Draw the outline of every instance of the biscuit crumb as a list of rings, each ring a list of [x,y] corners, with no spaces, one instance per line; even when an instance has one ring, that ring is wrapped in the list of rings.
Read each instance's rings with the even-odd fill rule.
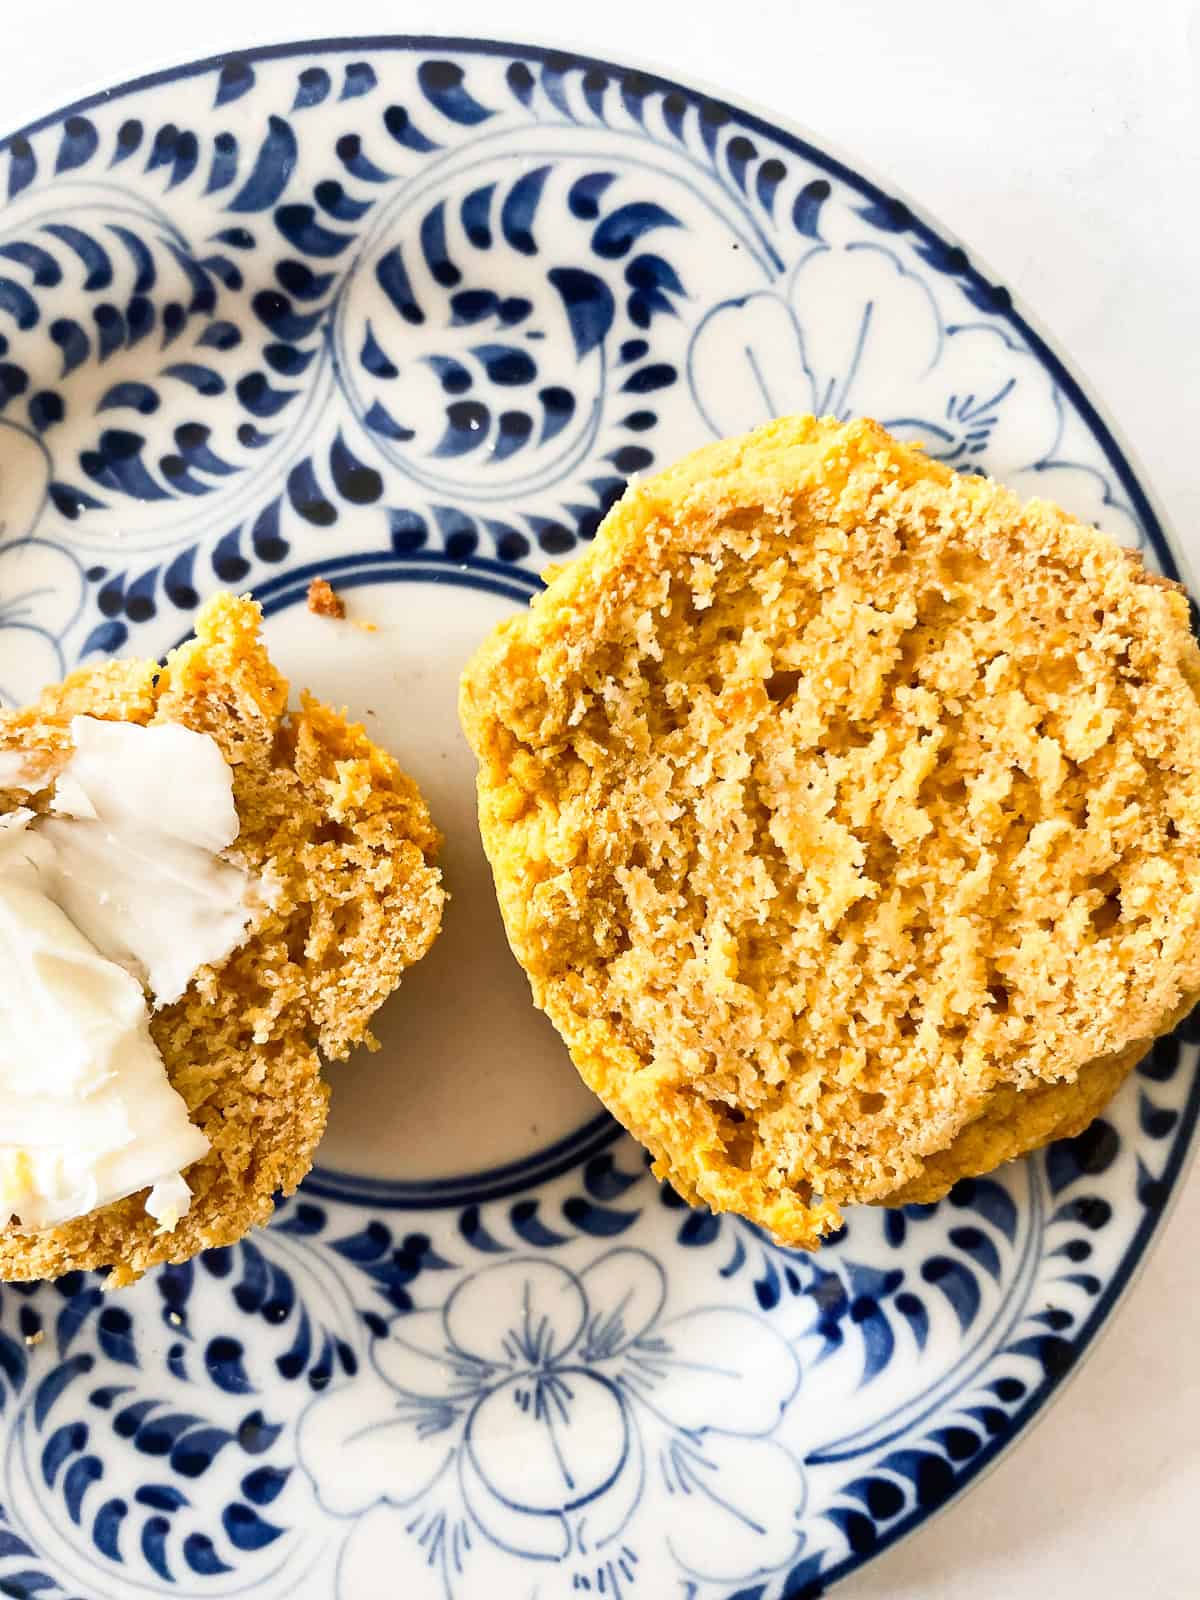
[[[25,1336],[25,1343],[27,1347],[34,1348],[41,1344],[45,1337],[45,1330],[40,1328],[32,1333]]]
[[[310,583],[307,594],[307,610],[314,615],[340,620],[346,617],[346,609],[344,600],[332,587],[327,580],[321,577],[316,577]]]

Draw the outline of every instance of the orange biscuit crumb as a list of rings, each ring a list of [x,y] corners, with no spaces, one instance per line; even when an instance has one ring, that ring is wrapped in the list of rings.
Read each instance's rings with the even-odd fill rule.
[[[307,594],[307,609],[312,614],[339,620],[344,619],[346,615],[345,601],[337,594],[327,580],[321,577],[316,577],[310,582]]]

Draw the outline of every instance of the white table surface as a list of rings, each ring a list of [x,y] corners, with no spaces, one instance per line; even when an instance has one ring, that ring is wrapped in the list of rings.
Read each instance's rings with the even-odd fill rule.
[[[905,0],[603,0],[592,6],[553,0],[390,0],[179,0],[36,0],[4,0],[0,10],[0,125],[7,131],[84,94],[158,67],[250,44],[354,32],[435,32],[554,42],[700,79],[793,119],[931,209],[1047,327],[1126,437],[1195,571],[1200,570],[1200,9],[1192,0]],[[848,1600],[1127,1600],[1195,1600],[1200,1592],[1200,1365],[1196,1360],[1200,1278],[1200,1173],[1193,1173],[1158,1250],[1108,1335],[1043,1423],[968,1497],[839,1591]]]

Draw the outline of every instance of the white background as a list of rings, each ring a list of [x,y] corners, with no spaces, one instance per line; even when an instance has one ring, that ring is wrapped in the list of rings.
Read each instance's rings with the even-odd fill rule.
[[[338,0],[167,0],[0,0],[0,121],[5,132],[86,93],[158,67],[254,43],[363,32],[439,32],[559,43],[701,80],[795,121],[928,208],[1049,330],[1127,439],[1178,538],[1200,571],[1200,6],[1182,0],[710,0],[507,0],[503,7],[474,0]],[[1163,1242],[1115,1326],[1048,1418],[964,1501],[836,1593],[848,1600],[1197,1600],[1200,1590],[1200,1174],[1188,1186]]]

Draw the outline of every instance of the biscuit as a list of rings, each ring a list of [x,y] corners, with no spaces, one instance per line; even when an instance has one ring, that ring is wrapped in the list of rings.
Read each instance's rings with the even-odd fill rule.
[[[231,1243],[271,1216],[276,1192],[291,1193],[306,1174],[326,1122],[328,1088],[321,1080],[320,1055],[341,1061],[358,1042],[372,1046],[369,1020],[409,966],[425,954],[439,929],[444,896],[436,860],[440,838],[417,787],[361,729],[307,695],[289,712],[287,683],[271,665],[259,634],[260,610],[249,600],[218,596],[198,613],[195,635],[165,662],[117,661],[75,673],[24,711],[0,713],[0,749],[30,752],[48,786],[70,749],[69,722],[74,714],[146,724],[167,719],[214,737],[230,767],[241,831],[230,854],[271,886],[270,903],[257,913],[247,940],[218,968],[201,968],[180,1000],[152,1013],[150,1028],[171,1080],[212,1148],[185,1172],[193,1203],[172,1232],[161,1232],[144,1208],[144,1191],[53,1229],[0,1232],[0,1280],[50,1278],[75,1269],[110,1267],[109,1285],[127,1284],[157,1262],[181,1262],[203,1249]],[[44,810],[50,796],[0,792],[0,813],[26,802]]]
[[[1139,1056],[1200,996],[1200,662],[1183,593],[1151,576],[1103,533],[977,476],[960,475],[868,422],[797,417],[703,449],[625,493],[586,554],[484,642],[463,675],[460,716],[479,761],[479,816],[511,947],[584,1077],[686,1199],[749,1216],[785,1243],[812,1248],[840,1223],[843,1204],[937,1197],[957,1179],[1087,1124]]]

